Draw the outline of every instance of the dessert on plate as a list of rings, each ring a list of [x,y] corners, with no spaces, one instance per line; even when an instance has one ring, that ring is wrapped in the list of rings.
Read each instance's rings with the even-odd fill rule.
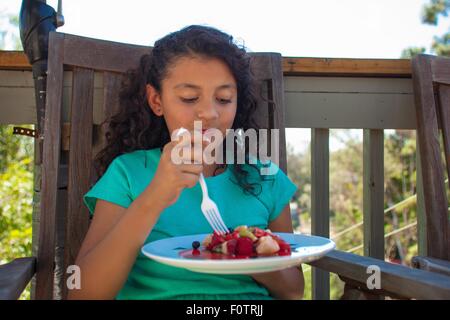
[[[215,233],[209,234],[202,242],[201,247],[198,241],[193,241],[193,255],[200,255],[202,250],[211,253],[211,258],[249,258],[273,256],[285,256],[291,254],[291,246],[281,238],[273,233],[268,229],[264,230],[257,227],[238,226],[226,234],[222,235]]]

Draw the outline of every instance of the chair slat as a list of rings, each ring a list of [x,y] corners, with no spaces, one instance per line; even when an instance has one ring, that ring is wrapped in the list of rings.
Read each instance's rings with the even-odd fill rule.
[[[104,72],[104,93],[103,112],[106,118],[108,118],[116,112],[119,108],[119,93],[121,86],[122,74],[118,73],[108,72]]]
[[[90,185],[92,153],[93,94],[94,84],[94,71],[90,69],[75,68],[73,74],[73,82],[71,110],[71,128],[69,158],[69,162],[68,207],[66,221],[66,227],[64,265],[65,267],[74,264],[77,255],[87,231],[89,224],[89,213],[82,200],[84,194]]]
[[[279,137],[278,141],[279,145],[277,149],[279,152],[279,167],[285,172],[287,172],[286,138],[285,137],[285,112],[284,89],[282,66],[282,56],[279,54],[273,54],[270,56],[271,60],[271,67],[269,87],[272,99],[274,103],[269,105],[272,107],[269,111],[271,115],[270,119],[272,120],[269,128],[279,129]]]
[[[278,129],[278,146],[272,147],[279,152],[278,157],[278,166],[285,172],[287,172],[287,158],[285,148],[286,144],[285,135],[285,121],[284,116],[285,112],[284,95],[283,75],[282,70],[282,58],[280,54],[272,53],[265,54],[259,53],[252,53],[252,70],[257,81],[261,83],[264,87],[262,87],[264,98],[259,97],[259,105],[264,107],[259,109],[256,120],[260,128],[271,129]],[[269,139],[268,144],[271,148],[271,139]],[[263,100],[268,98],[268,102]]]
[[[103,115],[101,124],[94,132],[93,150],[92,154],[93,158],[97,155],[99,151],[103,149],[106,145],[106,140],[105,135],[107,128],[108,124],[108,120],[119,108],[119,92],[121,87],[122,77],[123,75],[121,73],[109,72],[103,72],[103,104],[101,108],[102,115]],[[92,182],[96,180],[95,172],[91,178]]]
[[[447,172],[447,178],[449,179],[448,183],[450,189],[450,86],[441,85],[439,88],[439,108],[441,124],[442,134],[443,132],[444,151],[445,155]]]
[[[53,88],[48,91],[46,103],[46,114],[44,130],[43,162],[42,167],[42,185],[40,219],[39,240],[37,256],[36,277],[36,289],[35,294],[36,299],[53,299],[53,277],[55,250],[55,233],[57,194],[57,185],[59,169],[61,130],[61,115],[63,80],[63,35],[56,33],[51,33],[49,40],[49,60],[47,80],[47,88]]]
[[[420,144],[416,135],[416,176],[417,204],[417,230],[418,254],[424,256],[428,256],[427,249],[427,225],[426,212],[424,204],[424,190],[422,174]]]
[[[255,119],[256,122],[261,129],[266,129],[270,128],[269,113],[269,107],[267,101],[270,97],[271,92],[269,92],[269,84],[267,83],[268,75],[268,65],[270,61],[268,57],[255,54],[251,54],[251,67],[253,72],[256,79],[260,81],[260,87],[255,88],[257,96],[259,109]]]

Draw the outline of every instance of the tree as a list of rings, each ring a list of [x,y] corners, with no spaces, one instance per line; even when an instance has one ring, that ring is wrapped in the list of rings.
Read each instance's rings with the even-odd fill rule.
[[[401,54],[401,58],[404,59],[410,59],[418,54],[421,54],[426,52],[426,48],[422,47],[410,47],[408,48],[403,50]]]
[[[23,50],[20,38],[18,35],[19,27],[19,17],[13,14],[7,13],[5,9],[0,9],[0,49],[4,49]]]
[[[439,16],[447,17],[450,10],[450,0],[432,0],[429,4],[425,6],[422,16],[422,22],[426,24],[434,25],[438,25]],[[445,56],[450,56],[450,31],[441,36],[435,36],[432,45],[432,51],[438,55]]]
[[[430,3],[426,4],[423,8],[422,17],[422,23],[432,25],[438,25],[439,17],[442,16],[447,17],[450,10],[450,0],[430,0]],[[441,36],[435,36],[433,41],[431,45],[431,52],[439,56],[450,56],[450,30]],[[410,58],[418,54],[425,52],[425,48],[421,47],[410,47],[402,51],[401,58]]]
[[[32,252],[32,227],[33,193],[34,141],[28,137],[13,135],[13,125],[0,125],[0,239],[0,264],[4,264],[16,258],[30,256]],[[0,9],[0,29],[6,31],[0,31],[0,50],[5,48],[8,42],[13,42],[15,49],[21,49],[20,41],[16,33],[18,30],[18,17],[6,13]],[[20,299],[29,299],[30,295],[29,285],[22,295]],[[26,127],[33,130],[33,125],[21,125],[21,127]]]

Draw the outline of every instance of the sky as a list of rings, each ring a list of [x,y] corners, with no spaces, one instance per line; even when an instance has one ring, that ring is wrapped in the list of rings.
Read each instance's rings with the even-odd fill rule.
[[[168,33],[191,24],[202,24],[216,27],[232,35],[250,51],[261,51],[280,52],[283,56],[302,57],[350,58],[399,58],[403,49],[412,46],[421,46],[426,48],[428,54],[434,36],[444,34],[450,27],[450,18],[441,17],[437,26],[421,24],[421,12],[423,5],[430,0],[278,0],[229,0],[225,1],[209,0],[192,0],[188,1],[168,0],[161,1],[129,0],[62,0],[65,25],[57,31],[102,39],[152,46],[155,41]],[[302,151],[309,140],[309,130],[301,129],[288,129],[287,136],[288,141],[297,141],[295,151]],[[19,13],[21,0],[1,0],[0,12]],[[47,0],[48,4],[57,9],[57,0]],[[339,148],[337,141],[331,141],[331,150]],[[0,30],[8,27],[0,22]]]

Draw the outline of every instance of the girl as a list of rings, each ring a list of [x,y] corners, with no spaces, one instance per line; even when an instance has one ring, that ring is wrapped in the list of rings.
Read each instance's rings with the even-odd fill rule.
[[[85,203],[94,216],[76,261],[81,270],[81,289],[69,291],[69,299],[298,299],[303,295],[304,281],[301,267],[254,275],[216,275],[197,273],[161,264],[141,255],[140,250],[145,243],[169,237],[212,232],[200,209],[202,194],[198,181],[200,173],[204,174],[211,198],[216,202],[227,225],[233,228],[240,225],[256,226],[280,232],[292,232],[288,202],[297,188],[280,169],[273,176],[262,176],[259,172],[260,164],[210,164],[188,161],[198,159],[199,149],[208,145],[208,141],[192,139],[192,156],[183,153],[183,163],[176,165],[170,155],[178,142],[171,140],[171,133],[183,126],[192,132],[195,121],[200,121],[203,129],[214,128],[221,132],[225,140],[221,141],[224,154],[227,129],[255,129],[253,118],[257,107],[250,68],[250,60],[244,49],[237,46],[231,36],[213,28],[201,26],[190,26],[157,40],[151,53],[143,56],[137,69],[128,73],[120,95],[120,110],[110,121],[107,145],[96,159],[101,177],[84,198]],[[246,150],[247,163],[250,156]]]

